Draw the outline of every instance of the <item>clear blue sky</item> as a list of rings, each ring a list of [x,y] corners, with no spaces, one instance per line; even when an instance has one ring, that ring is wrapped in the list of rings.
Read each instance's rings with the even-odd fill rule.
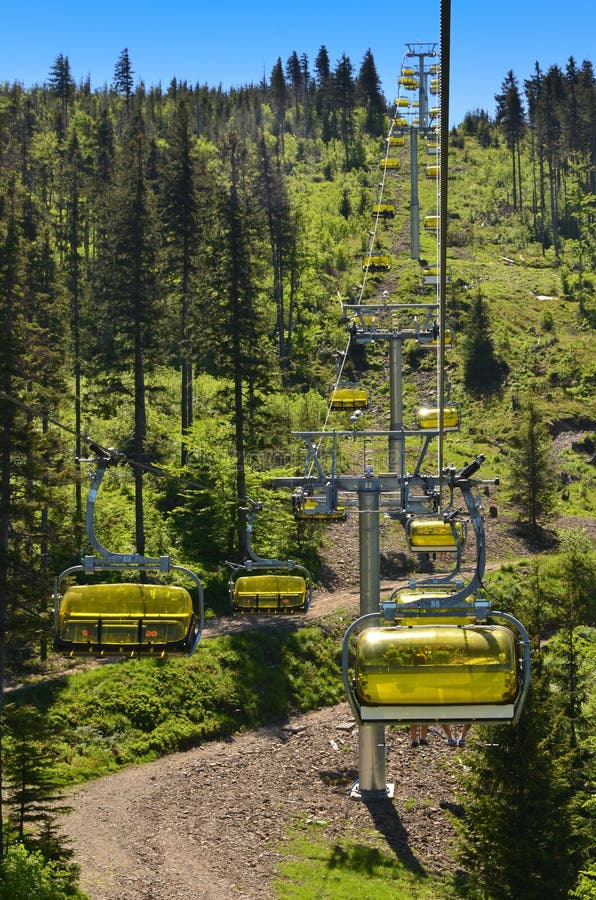
[[[226,2],[149,2],[104,0],[98,4],[65,0],[57,4],[32,0],[22,3],[5,3],[0,22],[0,81],[19,81],[27,87],[44,82],[58,53],[69,57],[72,74],[77,82],[90,76],[93,89],[112,82],[114,65],[123,48],[128,47],[136,81],[167,87],[172,78],[227,88],[252,83],[269,76],[278,56],[284,64],[292,51],[309,56],[311,71],[320,46],[326,45],[332,65],[346,52],[357,73],[367,48],[372,51],[385,95],[393,101],[406,42],[439,40],[439,0],[427,3],[338,0],[263,0],[250,3]],[[523,90],[523,80],[531,75],[536,60],[545,70],[554,63],[564,67],[572,54],[579,65],[586,58],[596,65],[596,0],[504,0],[488,3],[483,0],[452,0],[450,122],[459,123],[467,110],[482,108],[494,115],[494,98],[508,70],[512,68]]]

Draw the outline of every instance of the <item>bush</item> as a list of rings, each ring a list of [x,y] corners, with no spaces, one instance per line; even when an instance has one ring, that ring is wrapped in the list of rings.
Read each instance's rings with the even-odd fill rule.
[[[28,853],[23,844],[17,844],[9,848],[0,868],[0,900],[65,900],[65,898],[78,898],[82,900],[86,897],[80,890],[69,882],[70,876],[62,872],[56,863],[45,861],[42,855],[37,852]]]

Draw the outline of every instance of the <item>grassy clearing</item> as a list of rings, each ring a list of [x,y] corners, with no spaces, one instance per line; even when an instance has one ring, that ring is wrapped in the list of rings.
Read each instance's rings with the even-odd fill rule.
[[[296,830],[284,848],[284,853],[293,857],[280,866],[280,878],[273,884],[278,900],[351,900],[355,897],[370,898],[377,900],[433,900],[460,896],[451,880],[430,877],[409,868],[402,862],[367,843],[342,840],[331,845],[320,835],[320,826],[312,824]]]

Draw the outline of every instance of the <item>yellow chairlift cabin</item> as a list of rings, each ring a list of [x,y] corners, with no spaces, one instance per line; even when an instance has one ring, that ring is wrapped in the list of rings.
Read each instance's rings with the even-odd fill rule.
[[[95,501],[107,467],[127,460],[122,455],[89,443],[98,457],[90,461],[96,464],[87,498],[86,525],[88,539],[98,555],[83,557],[82,564],[70,567],[59,575],[54,585],[54,646],[57,651],[68,656],[98,656],[157,657],[191,655],[197,647],[203,627],[204,607],[202,586],[197,576],[186,568],[172,564],[170,557],[149,558],[138,554],[114,553],[105,548],[96,537],[94,525]],[[161,578],[172,572],[180,574],[193,582],[198,594],[199,614],[195,614],[190,593],[184,586],[149,582],[146,574],[153,571]],[[136,576],[137,580],[102,583],[70,584],[62,593],[62,584],[69,577],[82,575],[89,578],[101,571]]]
[[[479,457],[457,474],[477,540],[476,571],[468,584],[442,577],[427,579],[421,584],[395,590],[388,600],[381,600],[378,612],[366,613],[349,626],[344,636],[342,652],[342,675],[351,709],[359,723],[458,723],[489,722],[517,724],[530,686],[531,662],[529,637],[523,625],[510,614],[494,611],[489,601],[479,596],[484,570],[484,545],[482,519],[471,492],[470,476],[476,471],[483,458]],[[463,522],[452,518],[434,519],[409,519],[407,525],[423,524],[427,530],[410,528],[412,538],[420,539],[422,549],[445,549],[446,526],[455,542],[461,544],[465,530]]]
[[[424,226],[426,230],[433,231],[437,231],[439,227],[439,215],[435,213],[436,214],[430,214],[425,216],[424,221]]]
[[[430,179],[435,179],[439,178],[440,170],[440,165],[426,165],[426,177]]]
[[[320,457],[320,444],[315,446],[313,434],[302,434],[307,448],[307,454],[305,462],[305,473],[308,479],[308,484],[302,484],[293,491],[292,498],[292,506],[295,518],[300,522],[335,521],[342,521],[346,519],[348,512],[347,505],[339,503],[338,495],[337,476],[338,439],[337,432],[331,433],[332,445],[330,468],[328,473],[324,470]],[[315,475],[311,478],[314,469]]]
[[[264,574],[253,574],[236,577],[230,589],[231,595],[232,609],[234,613],[253,615],[272,615],[301,613],[306,611],[308,607],[308,586],[305,577],[298,575],[271,573]]]
[[[414,552],[425,552],[429,553],[444,552],[456,552],[464,545],[466,536],[466,523],[462,520],[445,520],[438,518],[410,517],[406,525],[406,536],[410,550]]]
[[[434,75],[438,75],[440,72],[440,64],[432,64],[429,68],[429,74]]]
[[[387,169],[395,170],[399,170],[401,166],[401,160],[397,158],[387,157],[381,159],[379,164],[380,168]]]
[[[330,477],[323,483],[310,489],[300,488],[296,489],[292,496],[292,505],[295,518],[299,521],[345,521],[348,511],[346,506],[338,503],[337,492],[334,478]]]
[[[470,586],[463,590],[439,589],[398,591],[380,605],[381,613],[364,615],[349,627],[344,638],[342,658],[343,678],[351,708],[359,722],[446,722],[491,722],[516,724],[522,712],[530,682],[530,641],[524,626],[510,614],[491,611],[489,601],[469,596]],[[349,655],[355,633],[353,679],[349,671]]]
[[[440,107],[434,107],[429,109],[429,116],[432,118],[436,118],[440,117],[441,113],[441,111]]]
[[[438,430],[439,416],[439,411],[438,407],[421,406],[416,410],[416,419],[418,427],[422,430]],[[444,406],[441,416],[443,431],[455,431],[459,429],[460,420],[458,407],[453,405]]]
[[[353,313],[347,317],[348,324],[351,329],[366,328],[375,328],[379,321],[379,317],[371,313],[362,313]]]
[[[412,107],[417,108],[419,108],[420,104],[418,100],[414,100],[416,101],[412,101]]]
[[[394,218],[396,209],[395,204],[389,203],[376,203],[372,205],[372,215],[376,217],[377,216],[381,218]]]
[[[368,628],[360,634],[356,642],[355,691],[364,721],[404,719],[408,721],[424,720],[453,721],[511,721],[515,715],[515,702],[520,692],[519,657],[514,635],[510,629],[502,625],[460,625],[450,624],[427,625]]]
[[[396,103],[397,107],[402,108],[409,108],[410,106],[410,101],[408,98],[404,98],[398,97]]]
[[[347,508],[341,505],[331,508],[328,505],[326,499],[323,495],[317,495],[313,495],[304,499],[299,506],[295,506],[295,517],[299,520],[305,521],[312,520],[326,521],[333,520],[344,521],[347,517]]]
[[[307,569],[291,560],[268,559],[260,557],[253,551],[251,541],[253,522],[263,505],[247,498],[246,544],[249,557],[242,564],[228,563],[232,569],[228,587],[233,614],[262,615],[274,615],[303,613],[308,610],[312,597],[312,578]]]
[[[56,650],[69,656],[88,655],[108,656],[112,655],[141,656],[188,655],[193,652],[197,637],[192,599],[189,592],[182,586],[157,584],[120,582],[122,583],[78,584],[69,586],[60,600],[57,613],[57,626],[54,644]]]
[[[441,341],[440,325],[436,322],[432,323],[427,319],[423,328],[418,331],[415,338],[421,349],[432,351],[437,350]],[[446,349],[451,346],[453,338],[452,332],[450,328],[446,326],[444,334],[443,345]]]
[[[407,118],[403,117],[399,117],[394,119],[393,120],[393,126],[398,127],[407,127],[408,123],[408,122]]]
[[[340,382],[340,384],[334,387],[331,392],[329,398],[331,409],[336,410],[351,410],[368,408],[369,402],[369,396],[367,388],[361,385],[344,382]]]
[[[416,71],[414,68],[410,67],[402,67],[401,72],[401,76],[404,77],[413,77],[416,75]]]
[[[399,84],[407,90],[416,90],[419,86],[419,82],[417,78],[409,76],[403,76],[399,78]]]
[[[390,257],[383,254],[368,254],[363,257],[362,268],[365,271],[385,271],[390,269]]]
[[[390,135],[387,140],[389,147],[401,146],[405,146],[405,137],[402,135]]]
[[[430,82],[429,89],[431,94],[436,95],[440,92],[440,80],[437,78],[433,78]]]
[[[424,342],[422,345],[425,349],[436,350],[438,346],[439,342],[439,334],[437,328],[437,333],[435,337],[429,342]],[[450,328],[445,328],[444,345],[449,348],[452,344],[453,336],[452,332]]]
[[[429,265],[422,268],[422,284],[425,286],[436,286],[439,284],[440,270],[438,265]],[[450,336],[446,331],[446,343],[450,342]],[[450,280],[450,277],[447,273],[446,280],[448,284]]]

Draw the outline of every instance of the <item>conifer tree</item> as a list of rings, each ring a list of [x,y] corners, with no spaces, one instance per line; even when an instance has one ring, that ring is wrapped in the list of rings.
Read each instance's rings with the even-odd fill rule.
[[[550,214],[552,233],[552,242],[556,255],[560,253],[559,193],[562,158],[561,127],[560,109],[565,97],[565,87],[563,74],[559,66],[551,66],[544,77],[539,103],[539,110],[541,134],[544,143],[547,168],[550,203]]]
[[[300,57],[300,64],[302,81],[304,112],[304,136],[308,138],[312,125],[312,102],[311,98],[314,85],[309,69],[309,62],[307,54],[303,53]]]
[[[544,142],[542,136],[541,122],[539,112],[542,89],[543,75],[538,62],[535,62],[534,76],[524,82],[524,86],[528,112],[528,122],[531,138],[531,155],[533,170],[533,200],[532,207],[534,222],[534,230],[541,241],[543,252],[546,248],[546,195]],[[536,162],[539,167],[536,171]]]
[[[291,214],[290,203],[279,156],[273,159],[268,149],[264,135],[260,142],[260,181],[263,197],[263,204],[267,217],[273,279],[273,292],[277,317],[277,337],[281,370],[286,372],[290,365],[291,351],[295,312],[295,296],[298,279],[296,246],[297,240],[295,221]]]
[[[74,89],[74,81],[71,74],[69,58],[60,52],[56,58],[53,65],[50,70],[48,83],[51,89],[61,101],[61,117],[59,120],[57,131],[60,138],[64,137],[68,121],[68,108]]]
[[[193,359],[199,351],[200,331],[196,324],[202,289],[199,281],[200,259],[204,254],[203,244],[212,216],[212,205],[207,198],[211,196],[207,175],[204,169],[202,192],[205,199],[200,207],[196,167],[193,153],[194,147],[188,98],[183,95],[177,101],[169,134],[169,145],[162,192],[162,203],[164,227],[164,272],[175,307],[179,311],[173,332],[178,335],[176,360],[181,372],[181,418],[182,440],[181,463],[185,464],[188,457],[186,437],[193,423]]]
[[[302,67],[296,51],[293,51],[286,63],[285,73],[287,82],[292,92],[294,100],[294,106],[297,113],[299,108],[299,102],[304,88]]]
[[[490,896],[491,900],[508,900],[512,898],[564,900],[575,879],[575,861],[566,851],[571,841],[571,827],[566,811],[572,794],[572,760],[569,754],[569,737],[564,718],[551,708],[549,688],[539,665],[535,665],[525,710],[518,726],[483,726],[477,732],[477,740],[470,743],[457,797],[463,808],[463,816],[458,823],[460,853],[464,863],[472,896]]]
[[[55,726],[50,717],[31,706],[8,704],[5,706],[6,738],[4,769],[10,799],[8,804],[10,821],[21,844],[27,837],[27,826],[38,828],[43,822],[46,838],[51,828],[50,823],[54,821],[58,812],[55,802],[58,796],[56,782],[52,777],[51,765],[55,754],[52,745],[55,741]]]
[[[114,73],[113,88],[116,92],[125,95],[127,115],[129,114],[129,107],[134,85],[133,74],[134,74],[127,47],[121,53],[115,65]]]
[[[214,295],[211,320],[214,331],[214,356],[218,371],[233,379],[233,418],[236,465],[236,498],[242,502],[246,497],[246,456],[248,441],[248,428],[253,414],[256,386],[271,374],[266,370],[270,361],[264,338],[265,325],[258,299],[263,271],[262,249],[263,219],[255,188],[255,178],[246,145],[235,132],[229,132],[222,153],[226,185],[225,190],[220,192],[218,219],[221,225],[214,250],[218,263],[212,288]],[[246,513],[241,505],[237,525],[237,539],[241,558],[246,558]]]
[[[160,323],[157,307],[158,299],[155,281],[155,267],[157,248],[153,192],[149,189],[148,171],[150,167],[151,149],[141,111],[135,108],[128,127],[113,193],[111,207],[106,209],[110,224],[103,246],[99,248],[96,263],[96,284],[94,316],[87,329],[96,335],[95,360],[96,369],[95,386],[97,392],[102,379],[107,390],[107,398],[113,410],[119,402],[122,373],[127,372],[133,379],[134,419],[128,451],[129,457],[141,465],[134,466],[136,551],[143,555],[145,547],[143,500],[143,464],[146,460],[147,417],[146,398],[146,370],[160,355],[157,348]]]
[[[15,324],[16,318],[15,301],[19,288],[21,260],[19,254],[18,228],[12,214],[7,221],[1,223],[0,242],[0,323],[3,340],[3,351],[0,357],[0,465],[0,797],[4,791],[2,760],[3,727],[3,710],[6,670],[6,649],[8,617],[14,598],[12,577],[16,560],[14,550],[10,540],[14,484],[13,457],[15,438],[15,408],[10,401],[14,391],[15,372],[19,351]],[[2,804],[0,802],[0,860],[4,854],[4,828]]]
[[[326,143],[336,136],[334,117],[334,79],[331,69],[330,60],[326,46],[322,45],[315,60],[316,84],[317,88],[316,99],[316,108],[321,123],[322,139]]]
[[[385,130],[385,100],[381,91],[381,84],[370,48],[365,55],[360,68],[357,82],[359,99],[366,111],[365,129],[371,136],[376,137],[383,135]]]
[[[522,209],[521,158],[520,145],[525,126],[525,117],[518,86],[517,80],[511,69],[502,84],[502,93],[494,96],[497,102],[496,122],[502,126],[512,158],[513,198],[513,205],[515,209]]]
[[[283,153],[285,125],[285,115],[287,107],[288,97],[288,93],[286,81],[284,75],[281,59],[279,57],[271,73],[271,91],[276,124],[275,133],[280,139]]]
[[[539,515],[547,514],[552,509],[554,493],[554,473],[550,457],[551,445],[547,432],[534,403],[530,401],[521,413],[510,458],[510,474],[513,497],[519,503],[523,513],[533,528],[537,527]]]
[[[463,359],[464,380],[467,388],[474,393],[481,394],[486,392],[490,393],[498,387],[501,376],[501,366],[496,357],[493,342],[491,336],[491,325],[486,306],[481,294],[477,293],[472,302],[467,323],[464,330],[462,351]]]
[[[346,171],[350,168],[351,155],[354,133],[355,85],[353,75],[353,68],[349,58],[343,53],[334,72],[335,95],[340,117],[340,133],[344,148]]]

